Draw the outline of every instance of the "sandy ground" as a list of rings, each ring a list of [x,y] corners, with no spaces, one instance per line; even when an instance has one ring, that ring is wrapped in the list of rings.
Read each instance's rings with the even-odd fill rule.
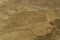
[[[49,23],[51,21],[52,22],[56,19],[60,19],[60,5],[59,7],[60,1],[58,0],[48,0],[50,1],[46,0],[0,0],[0,40],[36,40],[34,39],[39,40],[50,40],[50,39],[36,39],[37,36],[40,35],[38,36],[43,36],[43,38],[46,34],[51,32],[54,27]],[[51,36],[51,39],[52,40],[60,40],[60,33],[58,36],[57,33],[58,33],[60,32],[55,33],[57,32],[55,30],[53,34],[55,34]]]

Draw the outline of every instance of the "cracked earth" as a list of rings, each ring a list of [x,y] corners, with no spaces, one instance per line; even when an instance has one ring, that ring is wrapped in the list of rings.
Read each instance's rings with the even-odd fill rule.
[[[60,5],[59,7],[60,1],[58,0],[48,0],[50,1],[46,0],[0,0],[0,40],[60,40],[60,28],[59,30],[60,26]],[[50,35],[52,36],[49,36]]]

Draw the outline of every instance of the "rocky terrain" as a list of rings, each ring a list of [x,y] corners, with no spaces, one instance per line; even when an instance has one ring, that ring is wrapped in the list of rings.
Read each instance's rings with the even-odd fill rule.
[[[0,40],[60,40],[60,0],[0,0]]]

